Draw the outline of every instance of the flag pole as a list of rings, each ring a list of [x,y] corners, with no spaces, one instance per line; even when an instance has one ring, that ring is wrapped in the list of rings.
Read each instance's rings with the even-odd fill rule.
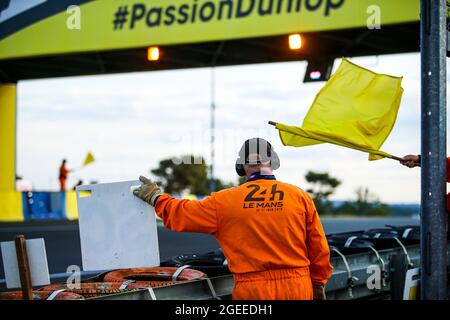
[[[390,159],[396,160],[401,162],[402,160],[403,162],[403,159],[399,157],[395,156],[391,156]]]

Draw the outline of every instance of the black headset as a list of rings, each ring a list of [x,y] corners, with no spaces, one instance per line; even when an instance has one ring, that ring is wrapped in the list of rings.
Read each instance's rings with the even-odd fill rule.
[[[244,164],[248,164],[250,163],[248,159],[249,152],[251,143],[254,144],[256,143],[256,153],[260,154],[260,144],[267,144],[265,150],[267,150],[267,154],[262,156],[270,161],[272,170],[277,170],[280,166],[280,160],[277,154],[273,149],[272,145],[267,141],[261,138],[253,138],[245,141],[245,142],[241,148],[239,155],[236,161],[235,166],[236,173],[240,176],[245,176],[246,174],[244,167]],[[256,163],[251,164],[259,164],[263,162],[261,160],[257,160]]]

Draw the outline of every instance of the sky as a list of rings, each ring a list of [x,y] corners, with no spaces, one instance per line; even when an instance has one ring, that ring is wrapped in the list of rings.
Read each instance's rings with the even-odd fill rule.
[[[69,168],[79,168],[89,150],[95,155],[96,162],[71,174],[68,181],[69,188],[80,179],[84,181],[112,182],[137,179],[141,175],[151,176],[150,170],[158,165],[159,160],[190,153],[201,155],[210,160],[210,140],[211,68],[148,72],[21,81],[18,86],[17,173],[33,184],[35,190],[58,190],[58,168],[62,159],[67,158]],[[270,140],[281,159],[281,168],[275,171],[277,179],[297,185],[305,190],[309,187],[304,178],[308,170],[327,172],[342,181],[331,199],[336,200],[354,200],[357,187],[368,187],[373,194],[385,203],[420,203],[420,170],[403,167],[396,161],[389,159],[369,161],[367,153],[327,144],[298,148],[283,146],[275,129],[267,124],[268,120],[300,126],[314,98],[324,83],[302,83],[306,67],[305,61],[215,68],[216,116],[216,143],[215,176],[226,181],[238,182],[234,165],[239,148],[245,139],[257,136]],[[350,60],[374,71],[403,77],[404,93],[395,126],[381,149],[397,156],[420,153],[420,54],[402,54],[376,57],[351,58]],[[341,61],[335,60],[334,70]]]

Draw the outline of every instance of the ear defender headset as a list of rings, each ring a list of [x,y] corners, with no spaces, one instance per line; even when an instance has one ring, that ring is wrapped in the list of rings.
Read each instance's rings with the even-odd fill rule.
[[[253,138],[245,141],[245,142],[241,148],[235,166],[236,173],[240,176],[244,176],[246,175],[244,167],[244,164],[255,165],[263,163],[270,161],[272,170],[277,170],[280,166],[280,162],[279,158],[277,154],[273,149],[272,145],[267,141],[261,138]],[[257,159],[250,161],[248,156],[251,154],[257,154]]]

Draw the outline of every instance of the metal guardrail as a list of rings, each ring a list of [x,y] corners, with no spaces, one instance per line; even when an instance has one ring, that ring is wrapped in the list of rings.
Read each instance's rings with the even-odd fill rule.
[[[364,298],[369,299],[389,295],[391,288],[390,269],[392,268],[391,261],[392,256],[403,254],[407,253],[407,258],[412,267],[420,267],[420,245],[393,248],[384,250],[347,255],[343,257],[338,254],[330,260],[334,268],[333,274],[326,286],[327,298],[330,300],[348,300]],[[143,289],[123,293],[90,298],[89,300],[197,300],[230,299],[234,283],[232,275],[216,277],[150,289]],[[373,273],[368,271],[371,266],[378,267],[381,275],[381,287],[372,289],[369,289],[367,282]]]
[[[232,275],[225,275],[227,276],[214,277],[214,278],[191,281],[162,287],[136,290],[128,292],[101,296],[87,299],[88,300],[205,300],[226,299],[230,299],[234,283]]]
[[[385,294],[390,292],[390,284],[391,286],[390,275],[391,261],[390,257],[399,254],[405,254],[404,248],[398,247],[374,252],[355,254],[346,256],[345,258],[350,269],[348,269],[345,263],[344,258],[340,257],[335,257],[330,260],[334,268],[332,276],[326,286],[327,298],[331,300],[348,300],[362,298],[367,298],[373,296]],[[375,266],[379,268],[381,276],[379,288],[369,289],[367,283],[373,272],[368,272],[370,266]],[[419,267],[420,263],[420,245],[405,247],[413,267]]]

